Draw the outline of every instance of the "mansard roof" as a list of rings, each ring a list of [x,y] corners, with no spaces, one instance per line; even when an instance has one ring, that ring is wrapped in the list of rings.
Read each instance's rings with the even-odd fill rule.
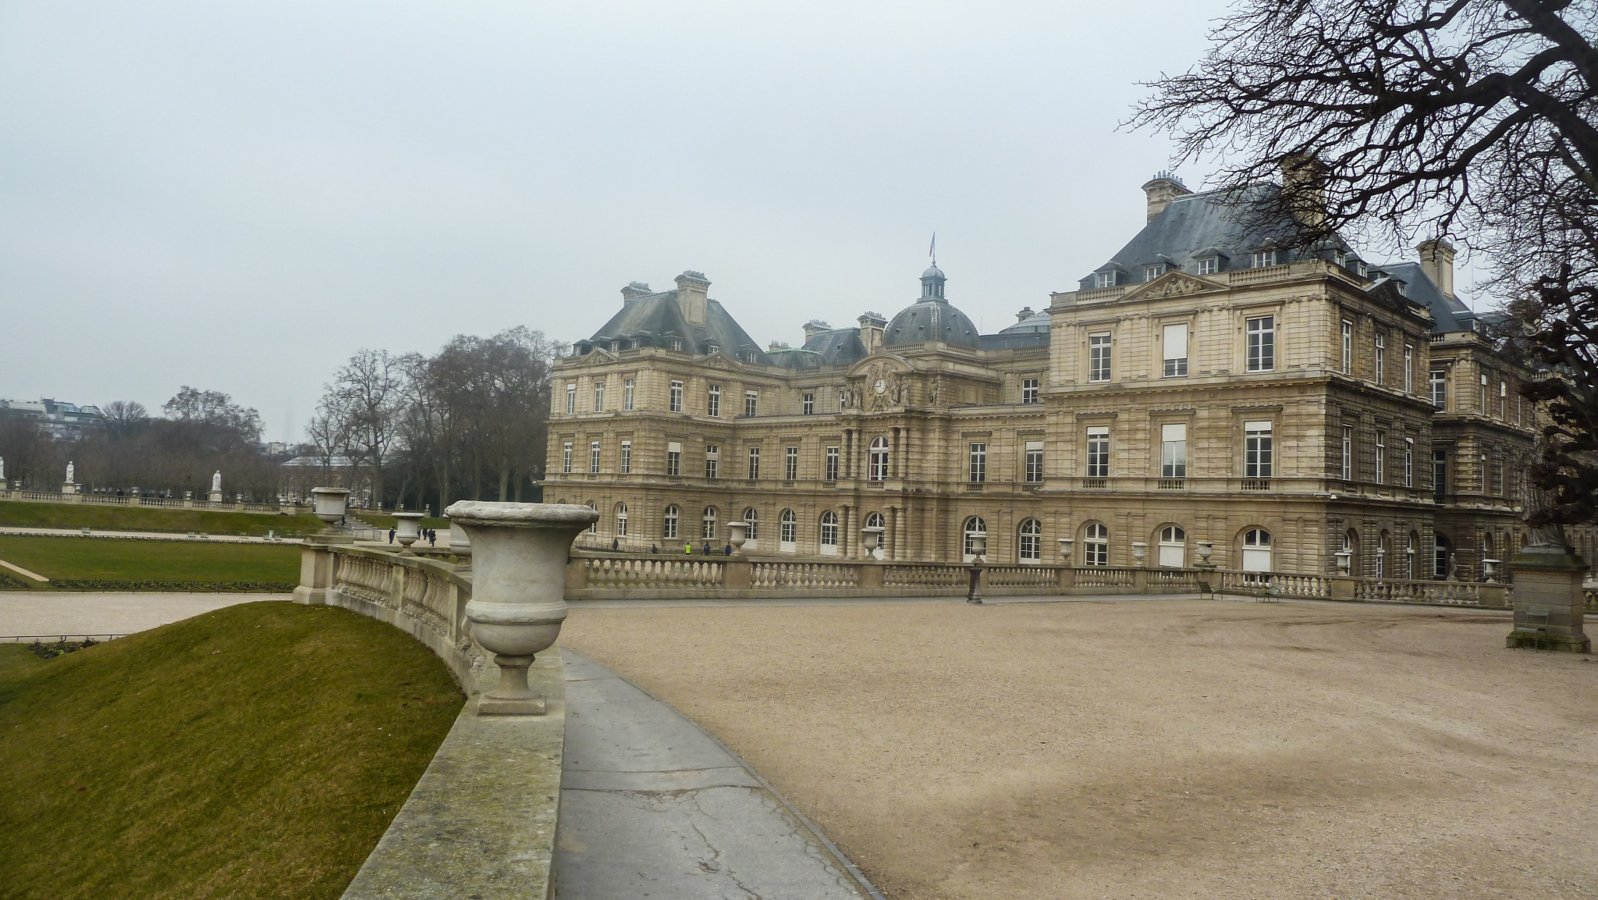
[[[629,349],[634,346],[670,347],[673,338],[681,338],[685,352],[703,355],[713,346],[730,357],[768,366],[773,362],[716,299],[708,299],[706,305],[706,324],[690,325],[684,318],[677,300],[677,290],[642,295],[625,301],[624,306],[586,341],[575,342],[578,353],[586,353],[595,346],[605,346],[618,341],[625,343]]]
[[[1447,297],[1429,278],[1420,264],[1415,262],[1401,262],[1379,266],[1380,270],[1392,277],[1406,282],[1408,299],[1428,308],[1433,319],[1432,333],[1441,333],[1477,330],[1476,322],[1477,316],[1460,299]]]

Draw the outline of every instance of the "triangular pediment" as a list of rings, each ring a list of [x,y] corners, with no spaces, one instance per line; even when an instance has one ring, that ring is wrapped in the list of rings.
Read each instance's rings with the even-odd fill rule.
[[[1180,297],[1224,290],[1224,286],[1210,280],[1180,272],[1169,272],[1154,281],[1140,287],[1118,298],[1123,301],[1134,299],[1161,299],[1173,297]]]

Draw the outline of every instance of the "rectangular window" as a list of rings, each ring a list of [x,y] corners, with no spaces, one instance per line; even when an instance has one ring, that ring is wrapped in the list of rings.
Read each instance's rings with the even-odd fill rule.
[[[1198,275],[1207,275],[1216,274],[1219,270],[1219,257],[1211,256],[1200,258],[1198,270]]]
[[[1267,479],[1273,477],[1273,427],[1270,421],[1257,421],[1244,423],[1245,439],[1244,476],[1251,479]]]
[[[1117,273],[1113,271],[1096,273],[1095,278],[1095,287],[1100,289],[1114,287],[1117,282]]]
[[[754,391],[745,391],[745,398],[744,415],[747,417],[755,417],[758,413],[758,392]]]
[[[801,411],[803,415],[812,415],[814,412],[814,393],[807,392],[802,395]]]
[[[1478,410],[1479,414],[1485,417],[1489,414],[1490,410],[1488,399],[1488,387],[1489,379],[1487,374],[1481,374],[1479,377],[1479,397]]]
[[[1112,351],[1111,336],[1107,333],[1089,335],[1089,382],[1106,382],[1110,380],[1111,374],[1111,355]]]
[[[601,445],[599,441],[593,441],[590,445],[590,466],[589,470],[592,475],[600,473]]]
[[[987,447],[985,442],[971,442],[969,446],[969,482],[974,483],[983,483],[986,479],[986,457]]]
[[[1385,462],[1386,432],[1378,429],[1375,434],[1374,461],[1374,481],[1378,484],[1385,484]]]
[[[1341,373],[1346,374],[1351,374],[1353,361],[1353,321],[1344,318],[1341,323]]]
[[[1246,370],[1251,372],[1268,371],[1274,369],[1274,316],[1247,318],[1246,323],[1247,355],[1246,362]]]
[[[679,477],[681,473],[681,444],[676,442],[670,442],[667,447],[666,464],[666,476],[671,477]]]
[[[755,447],[748,448],[747,463],[747,478],[751,480],[759,479],[760,448]]]
[[[1161,478],[1185,478],[1187,465],[1186,423],[1161,424]]]
[[[1272,249],[1271,250],[1257,251],[1252,254],[1252,268],[1259,268],[1278,265],[1278,254],[1276,250]]]
[[[826,448],[825,459],[825,480],[830,482],[838,479],[841,455],[839,446],[830,446]]]
[[[1044,447],[1042,441],[1027,441],[1024,446],[1024,475],[1026,483],[1033,484],[1041,483],[1043,479],[1043,459]]]
[[[1403,463],[1403,482],[1405,487],[1413,487],[1414,439],[1405,437]]]
[[[1039,401],[1040,383],[1040,379],[1034,378],[1027,378],[1022,381],[1021,392],[1021,402],[1024,404],[1037,404]]]
[[[596,381],[593,386],[593,412],[603,412],[604,408],[604,402],[605,386],[603,382]]]
[[[849,392],[847,388],[840,388],[838,403],[840,409],[848,408],[849,402]]]
[[[1353,426],[1343,426],[1341,444],[1341,477],[1343,481],[1353,481]]]
[[[708,480],[714,480],[718,477],[719,467],[719,449],[717,445],[706,445],[705,470],[705,478]]]
[[[1087,432],[1086,478],[1107,478],[1109,474],[1109,448],[1110,436],[1108,427],[1088,427]]]
[[[632,446],[630,441],[622,441],[620,445],[618,469],[621,474],[630,474],[631,462],[631,452]]]
[[[566,414],[571,415],[575,414],[577,386],[575,383],[568,383],[566,387]]]
[[[1441,503],[1447,494],[1448,482],[1447,449],[1434,449],[1433,454],[1433,474],[1435,498]]]
[[[634,410],[635,382],[633,379],[625,379],[623,385],[623,407],[625,411],[630,411]]]
[[[1144,276],[1146,281],[1152,281],[1163,275],[1166,269],[1165,264],[1151,264],[1145,266]]]
[[[1413,394],[1414,390],[1414,345],[1406,342],[1403,348],[1403,390],[1406,395]]]
[[[1503,380],[1499,380],[1499,412],[1498,414],[1500,419],[1507,420],[1507,383]]]
[[[1162,330],[1163,377],[1180,377],[1188,375],[1188,325],[1184,323],[1165,325]]]
[[[572,472],[573,454],[573,443],[569,441],[563,443],[562,472],[568,474]]]
[[[1446,371],[1439,368],[1429,370],[1429,386],[1431,402],[1436,409],[1444,409],[1446,405]]]
[[[719,385],[708,385],[707,394],[707,415],[711,417],[719,417],[721,397],[721,389]]]
[[[669,411],[674,412],[680,412],[683,410],[684,388],[683,382],[679,380],[674,380],[670,382],[669,405]]]
[[[1374,338],[1374,380],[1379,385],[1385,384],[1385,360],[1386,338],[1385,332],[1378,330]]]
[[[799,448],[795,446],[790,446],[785,448],[785,469],[784,476],[785,480],[792,481],[797,480],[798,474]]]
[[[1493,493],[1497,496],[1504,496],[1505,478],[1505,468],[1502,455],[1496,452],[1492,455]]]

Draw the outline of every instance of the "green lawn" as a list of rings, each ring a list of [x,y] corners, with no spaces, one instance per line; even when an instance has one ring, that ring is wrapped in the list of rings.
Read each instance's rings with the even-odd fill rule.
[[[0,505],[0,526],[13,527],[110,530],[264,536],[270,531],[282,536],[297,536],[313,534],[323,529],[323,523],[312,515],[304,514],[295,516],[214,511],[89,505],[80,504],[14,501],[2,501]]]
[[[387,530],[395,527],[397,520],[393,515],[374,513],[357,510],[351,512],[351,517],[359,520],[379,529]],[[444,517],[423,517],[420,521],[419,527],[424,529],[445,530],[449,529],[449,520]]]
[[[338,897],[411,791],[462,707],[463,698],[440,660],[396,628],[335,608],[264,602],[240,605],[47,660],[36,659],[21,645],[0,645],[0,771],[7,774],[0,796],[0,895],[23,897]]]
[[[181,584],[211,589],[290,590],[298,582],[300,553],[298,546],[70,537],[47,537],[0,535],[0,558],[51,579],[53,587],[68,589],[182,589]],[[4,572],[13,583],[25,581],[19,574]],[[25,587],[47,587],[27,581]],[[0,587],[17,587],[9,582],[0,582]]]

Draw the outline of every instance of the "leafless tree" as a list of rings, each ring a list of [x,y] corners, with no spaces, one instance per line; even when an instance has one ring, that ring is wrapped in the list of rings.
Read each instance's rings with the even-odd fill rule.
[[[319,411],[330,418],[346,452],[358,466],[363,466],[370,472],[374,496],[384,497],[384,475],[387,458],[394,449],[403,410],[405,370],[399,359],[384,351],[362,349],[349,359],[326,387]]]

